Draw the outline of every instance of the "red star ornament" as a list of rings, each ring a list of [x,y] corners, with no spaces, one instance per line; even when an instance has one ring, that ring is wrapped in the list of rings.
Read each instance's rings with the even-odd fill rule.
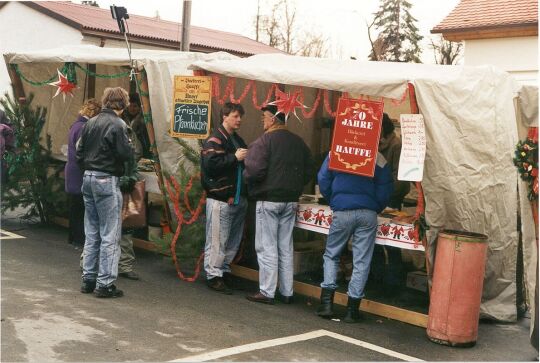
[[[278,112],[276,113],[283,113],[288,120],[288,117],[291,112],[298,118],[296,114],[296,107],[303,107],[303,108],[307,107],[298,101],[298,96],[300,95],[300,91],[296,90],[291,96],[290,93],[286,93],[278,89],[276,89],[275,93],[276,97],[275,101],[268,104],[277,106]]]
[[[76,84],[70,82],[65,75],[63,75],[57,68],[58,76],[58,80],[54,82],[49,83],[49,85],[58,87],[57,88],[57,90],[53,98],[62,93],[62,95],[65,102],[65,97],[67,93],[73,97],[73,93],[72,91],[77,88]]]

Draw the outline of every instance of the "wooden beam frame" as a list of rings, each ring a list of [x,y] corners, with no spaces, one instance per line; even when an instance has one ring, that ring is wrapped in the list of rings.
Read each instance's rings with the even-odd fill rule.
[[[538,31],[537,24],[530,26],[524,26],[500,28],[494,28],[483,29],[481,28],[471,29],[439,30],[431,33],[441,33],[444,39],[451,41],[476,40],[481,39],[504,38],[534,36],[538,36]]]
[[[366,299],[362,299],[360,310],[365,312],[403,322],[423,328],[427,327],[428,316],[424,314],[377,302]],[[294,292],[310,297],[319,298],[321,291],[320,287],[296,281],[294,281]],[[259,274],[257,270],[237,265],[232,265],[231,268],[233,275],[253,281],[258,281]],[[348,297],[345,293],[335,292],[334,303],[341,305],[346,306]]]

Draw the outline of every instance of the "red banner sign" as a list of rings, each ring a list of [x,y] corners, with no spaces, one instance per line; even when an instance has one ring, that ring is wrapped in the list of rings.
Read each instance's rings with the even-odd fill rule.
[[[384,104],[383,102],[344,98],[340,98],[337,109],[329,164],[329,169],[354,174],[372,177],[374,174],[378,149]]]

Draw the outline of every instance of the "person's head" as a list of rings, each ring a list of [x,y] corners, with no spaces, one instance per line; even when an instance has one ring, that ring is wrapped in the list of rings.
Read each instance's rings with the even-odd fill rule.
[[[120,87],[112,87],[110,88],[106,88],[103,95],[102,100],[102,104],[103,108],[107,108],[116,111],[121,112],[127,107],[129,103],[129,99],[128,92],[124,89]]]
[[[284,125],[286,120],[284,113],[278,113],[277,106],[267,104],[261,108],[262,113],[263,127],[265,131],[271,127],[277,124]]]
[[[229,102],[224,104],[223,108],[221,110],[221,115],[222,123],[225,129],[229,132],[235,131],[239,129],[241,124],[241,119],[245,112],[243,106],[240,104],[236,104]]]
[[[129,94],[129,104],[127,108],[127,112],[128,112],[130,116],[136,116],[141,110],[141,103],[139,95],[136,93],[131,93],[133,94]]]
[[[394,132],[395,127],[392,121],[387,113],[383,113],[382,125],[381,132],[381,136],[385,138],[387,137]]]
[[[100,112],[101,108],[101,102],[100,102],[94,98],[93,98],[86,100],[79,112],[80,115],[88,118],[92,118],[98,114]]]

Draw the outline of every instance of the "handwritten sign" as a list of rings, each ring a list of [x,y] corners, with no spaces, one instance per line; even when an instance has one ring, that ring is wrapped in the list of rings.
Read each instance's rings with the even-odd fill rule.
[[[191,138],[204,139],[208,137],[210,131],[211,109],[211,77],[201,76],[174,76],[173,99],[173,108],[171,121],[170,134],[173,137]]]
[[[398,172],[398,180],[409,181],[421,181],[423,177],[423,173],[426,148],[426,140],[424,122],[423,116],[419,114],[400,114],[402,146]]]
[[[372,177],[374,174],[384,105],[383,102],[371,101],[356,99],[340,98],[338,103],[330,156],[329,169],[354,174]]]

